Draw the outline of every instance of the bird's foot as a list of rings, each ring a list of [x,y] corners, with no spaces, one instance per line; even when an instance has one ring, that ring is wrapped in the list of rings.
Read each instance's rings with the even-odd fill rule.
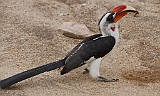
[[[83,74],[85,74],[89,73],[89,69],[86,68],[86,70],[85,68]]]
[[[99,76],[100,81],[99,79],[99,81],[106,82],[115,82],[119,80],[120,79],[108,79],[101,76]]]

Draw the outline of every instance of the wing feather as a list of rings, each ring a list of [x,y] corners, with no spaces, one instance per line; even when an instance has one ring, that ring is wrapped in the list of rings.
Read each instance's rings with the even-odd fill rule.
[[[91,57],[98,58],[103,57],[108,53],[111,51],[115,44],[115,38],[111,36],[103,37],[100,35],[99,35],[92,38],[91,38],[87,40],[87,39],[83,41],[74,48],[74,50],[70,50],[72,51],[67,55],[67,57],[64,68],[62,69],[61,74],[64,74],[80,66],[84,65],[86,61],[90,59]]]

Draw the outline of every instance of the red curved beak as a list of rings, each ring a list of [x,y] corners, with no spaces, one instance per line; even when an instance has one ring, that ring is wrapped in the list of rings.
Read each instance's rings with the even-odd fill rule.
[[[118,6],[113,9],[112,8],[112,12],[116,13],[114,20],[114,24],[115,23],[123,17],[123,16],[127,15],[128,12],[132,12],[136,14],[135,15],[140,13],[133,8],[134,7],[123,5],[119,5],[121,6]]]

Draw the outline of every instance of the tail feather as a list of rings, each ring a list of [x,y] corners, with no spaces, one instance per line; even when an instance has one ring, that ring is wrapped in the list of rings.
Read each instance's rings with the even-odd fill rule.
[[[65,59],[64,59],[51,63],[37,67],[23,72],[10,77],[0,81],[0,87],[3,89],[12,85],[16,83],[26,79],[37,75],[41,73],[47,72],[61,67],[64,66],[65,62]]]

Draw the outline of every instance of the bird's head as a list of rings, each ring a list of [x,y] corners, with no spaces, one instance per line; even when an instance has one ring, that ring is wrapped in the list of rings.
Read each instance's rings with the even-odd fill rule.
[[[129,12],[132,12],[136,14],[134,15],[138,14],[138,11],[137,11],[132,7],[124,5],[119,5],[121,6],[118,6],[113,9],[111,10],[113,11],[108,12],[102,16],[102,17],[99,22],[99,26],[100,30],[101,31],[103,36],[112,35],[112,33],[115,34],[115,32],[118,32],[118,26],[117,21],[119,20]]]

